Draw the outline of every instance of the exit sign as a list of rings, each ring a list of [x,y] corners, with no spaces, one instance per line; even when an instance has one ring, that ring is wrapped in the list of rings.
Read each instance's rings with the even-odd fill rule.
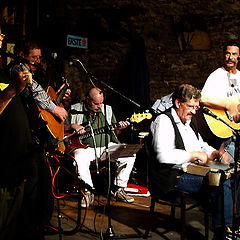
[[[67,46],[70,47],[82,48],[87,49],[88,47],[88,40],[87,38],[71,35],[67,35]]]

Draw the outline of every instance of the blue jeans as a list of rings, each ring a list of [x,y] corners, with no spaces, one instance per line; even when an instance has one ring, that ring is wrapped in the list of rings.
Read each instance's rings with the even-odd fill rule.
[[[178,184],[178,190],[186,193],[195,194],[203,192],[208,193],[211,198],[212,202],[213,216],[213,225],[217,228],[223,226],[223,225],[228,226],[232,226],[233,212],[233,193],[232,189],[233,185],[232,186],[233,181],[229,179],[225,181],[220,187],[213,187],[204,185],[204,177],[185,173],[180,177]],[[206,194],[201,194],[201,196],[206,197]],[[239,217],[239,210],[237,215]]]
[[[235,142],[234,142],[230,139],[225,142],[225,147],[224,145],[225,150],[229,151],[228,152],[231,156],[231,163],[235,162],[234,161],[235,153]],[[240,149],[239,152],[238,161],[240,158]]]
[[[236,142],[232,141],[231,137],[230,139],[225,142],[225,147],[224,147],[228,152],[231,155],[232,159],[231,163],[234,163],[235,157],[235,148]],[[240,201],[240,188],[239,183],[240,177],[240,173],[237,173],[237,203],[236,202],[237,206],[236,217],[240,218],[240,205],[239,207]],[[236,160],[239,162],[240,158],[240,145],[239,148],[239,155],[238,155]],[[232,179],[231,181],[231,186],[233,190],[234,187],[234,183]]]

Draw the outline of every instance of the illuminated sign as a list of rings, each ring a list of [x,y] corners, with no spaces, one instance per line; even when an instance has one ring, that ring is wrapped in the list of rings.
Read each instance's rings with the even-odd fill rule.
[[[88,47],[88,39],[83,37],[75,36],[71,35],[67,35],[67,46],[70,47],[82,48],[87,49]]]

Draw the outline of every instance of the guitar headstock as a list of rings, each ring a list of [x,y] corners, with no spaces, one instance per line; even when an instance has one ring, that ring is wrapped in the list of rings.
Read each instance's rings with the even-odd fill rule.
[[[2,48],[2,42],[5,36],[4,34],[0,34],[0,48]]]
[[[68,87],[70,86],[68,79],[64,77],[62,77],[62,81],[64,85],[65,83],[66,87]]]
[[[140,113],[136,114],[133,114],[130,119],[130,122],[134,122],[138,123],[144,120],[145,119],[150,119],[152,118],[152,114],[150,113]]]

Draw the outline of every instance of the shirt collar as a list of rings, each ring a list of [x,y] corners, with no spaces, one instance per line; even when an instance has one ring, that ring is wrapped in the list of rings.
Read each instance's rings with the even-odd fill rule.
[[[183,124],[180,119],[178,115],[177,114],[176,110],[173,108],[171,108],[171,113],[176,124],[181,124],[185,126],[189,126],[191,121],[192,120],[188,120],[187,119],[186,124]]]

